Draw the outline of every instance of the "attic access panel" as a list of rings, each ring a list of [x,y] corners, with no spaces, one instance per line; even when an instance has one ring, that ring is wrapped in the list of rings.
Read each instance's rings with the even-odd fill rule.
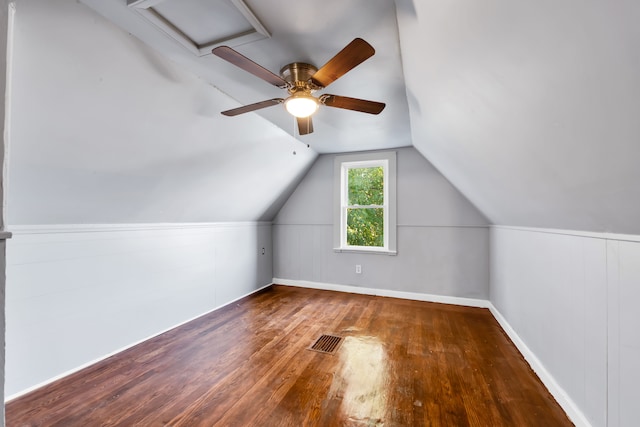
[[[243,0],[220,0],[216,1],[204,0],[127,0],[127,6],[139,13],[141,17],[176,41],[196,56],[204,56],[210,54],[213,48],[224,44],[232,47],[271,37],[267,31]]]

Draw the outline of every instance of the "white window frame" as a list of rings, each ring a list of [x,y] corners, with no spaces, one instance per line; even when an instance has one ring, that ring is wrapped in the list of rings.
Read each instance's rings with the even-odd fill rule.
[[[392,255],[397,255],[396,242],[396,151],[387,151],[385,152],[378,152],[336,156],[334,162],[334,251],[342,252],[374,253]],[[346,231],[348,202],[348,170],[355,168],[379,167],[383,167],[384,173],[384,200],[383,205],[363,206],[367,208],[383,207],[384,211],[384,246],[380,247],[366,246],[352,246],[347,244],[347,235]]]

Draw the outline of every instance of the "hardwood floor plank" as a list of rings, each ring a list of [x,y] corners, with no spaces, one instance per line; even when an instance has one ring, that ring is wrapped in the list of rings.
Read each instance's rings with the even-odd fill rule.
[[[274,286],[179,327],[6,404],[6,422],[8,427],[37,426],[296,426],[540,426],[568,426],[572,424],[486,309],[278,286]],[[344,340],[334,355],[306,350],[322,333],[340,335]]]

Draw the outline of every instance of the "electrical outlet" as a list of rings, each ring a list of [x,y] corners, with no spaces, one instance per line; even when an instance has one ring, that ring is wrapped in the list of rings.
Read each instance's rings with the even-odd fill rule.
[[[265,249],[263,246],[262,251],[262,255],[265,255]]]
[[[361,274],[362,272],[362,266],[358,264],[355,266],[355,270],[356,274]]]

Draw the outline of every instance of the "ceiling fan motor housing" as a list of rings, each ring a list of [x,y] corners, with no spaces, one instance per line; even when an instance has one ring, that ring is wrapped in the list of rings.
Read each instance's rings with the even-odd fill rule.
[[[281,68],[280,72],[280,76],[291,85],[288,91],[292,94],[302,91],[310,93],[320,88],[310,82],[311,77],[318,71],[317,67],[307,63],[295,62]]]

